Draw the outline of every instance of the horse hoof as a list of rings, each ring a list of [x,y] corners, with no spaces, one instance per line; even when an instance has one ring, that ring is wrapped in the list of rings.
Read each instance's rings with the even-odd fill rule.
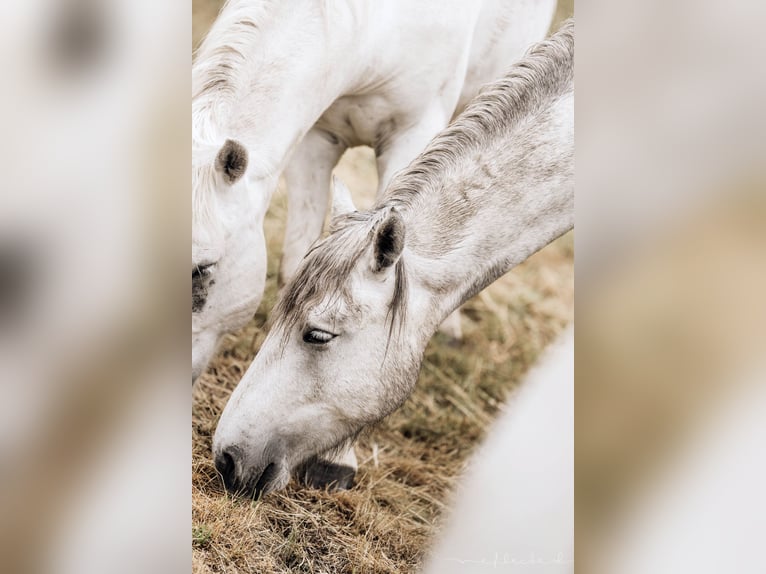
[[[340,464],[319,460],[315,460],[305,466],[300,476],[304,484],[310,487],[320,489],[327,489],[331,491],[343,490],[347,490],[353,487],[356,470],[350,466],[344,464]]]

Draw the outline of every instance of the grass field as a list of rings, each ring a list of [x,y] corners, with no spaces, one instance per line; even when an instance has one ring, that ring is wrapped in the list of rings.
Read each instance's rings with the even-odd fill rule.
[[[276,273],[285,212],[285,197],[282,190],[276,193],[265,224],[270,256],[266,295],[254,320],[243,331],[227,337],[218,355],[193,391],[192,437],[193,441],[192,528],[193,571],[200,574],[211,572],[291,573],[392,573],[417,571],[449,508],[451,492],[470,455],[488,429],[507,396],[540,353],[573,317],[573,234],[567,234],[513,270],[463,307],[463,342],[455,346],[437,334],[429,345],[416,390],[401,409],[362,437],[356,448],[360,464],[356,486],[347,492],[327,493],[291,484],[285,491],[268,495],[261,502],[234,498],[225,492],[211,460],[211,438],[225,402],[247,368],[266,334],[261,330],[276,299]],[[336,170],[363,206],[371,204],[376,182],[374,156],[368,148],[350,149]],[[193,43],[197,42],[217,14],[219,0],[193,0]],[[562,2],[553,27],[572,13],[572,2]]]

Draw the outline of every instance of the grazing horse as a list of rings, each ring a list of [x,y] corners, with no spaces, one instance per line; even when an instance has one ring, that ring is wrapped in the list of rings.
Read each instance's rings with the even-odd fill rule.
[[[405,167],[478,91],[480,86],[499,77],[530,45],[543,38],[553,16],[556,0],[385,0],[311,0],[277,1],[229,0],[196,54],[192,75],[192,380],[197,379],[211,358],[222,335],[242,327],[255,314],[264,291],[267,257],[262,221],[280,174],[284,171],[288,192],[288,214],[281,277],[290,277],[311,244],[319,237],[329,200],[331,171],[347,147],[365,144],[375,147],[380,190],[384,189],[394,173]]]
[[[461,304],[548,243],[573,228],[574,180],[574,22],[568,21],[553,37],[537,45],[502,78],[486,87],[450,126],[441,132],[407,168],[395,176],[382,198],[371,211],[339,211],[350,208],[349,199],[336,201],[330,234],[308,252],[277,304],[266,340],[226,405],[212,442],[215,462],[227,488],[256,495],[285,487],[291,474],[315,462],[315,456],[335,448],[342,453],[361,430],[388,415],[404,402],[416,383],[425,347],[441,321]]]

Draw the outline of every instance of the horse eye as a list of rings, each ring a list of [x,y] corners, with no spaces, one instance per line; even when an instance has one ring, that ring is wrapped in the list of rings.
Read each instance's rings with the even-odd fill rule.
[[[318,329],[311,329],[303,333],[303,341],[310,344],[317,345],[322,345],[327,343],[336,337],[337,335],[329,332]]]
[[[198,265],[193,268],[192,279],[197,280],[208,277],[211,275],[215,268],[215,264],[210,263],[208,264]]]

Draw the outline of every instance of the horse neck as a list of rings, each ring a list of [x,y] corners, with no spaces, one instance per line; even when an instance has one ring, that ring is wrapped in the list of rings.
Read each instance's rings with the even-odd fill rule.
[[[228,138],[239,139],[251,152],[251,158],[257,160],[259,178],[281,172],[291,151],[324,112],[348,87],[366,47],[364,30],[354,26],[357,13],[342,10],[331,2],[266,2],[262,4],[233,0],[226,5],[199,51],[193,74],[193,116],[198,139],[221,143]]]
[[[402,210],[406,225],[406,263],[414,284],[421,286],[432,332],[450,312],[535,252],[573,227],[574,188],[573,175],[573,95],[569,92],[556,100],[546,109],[479,147],[468,147],[454,153],[450,168],[438,170],[425,186],[402,203],[396,197],[389,199]]]

